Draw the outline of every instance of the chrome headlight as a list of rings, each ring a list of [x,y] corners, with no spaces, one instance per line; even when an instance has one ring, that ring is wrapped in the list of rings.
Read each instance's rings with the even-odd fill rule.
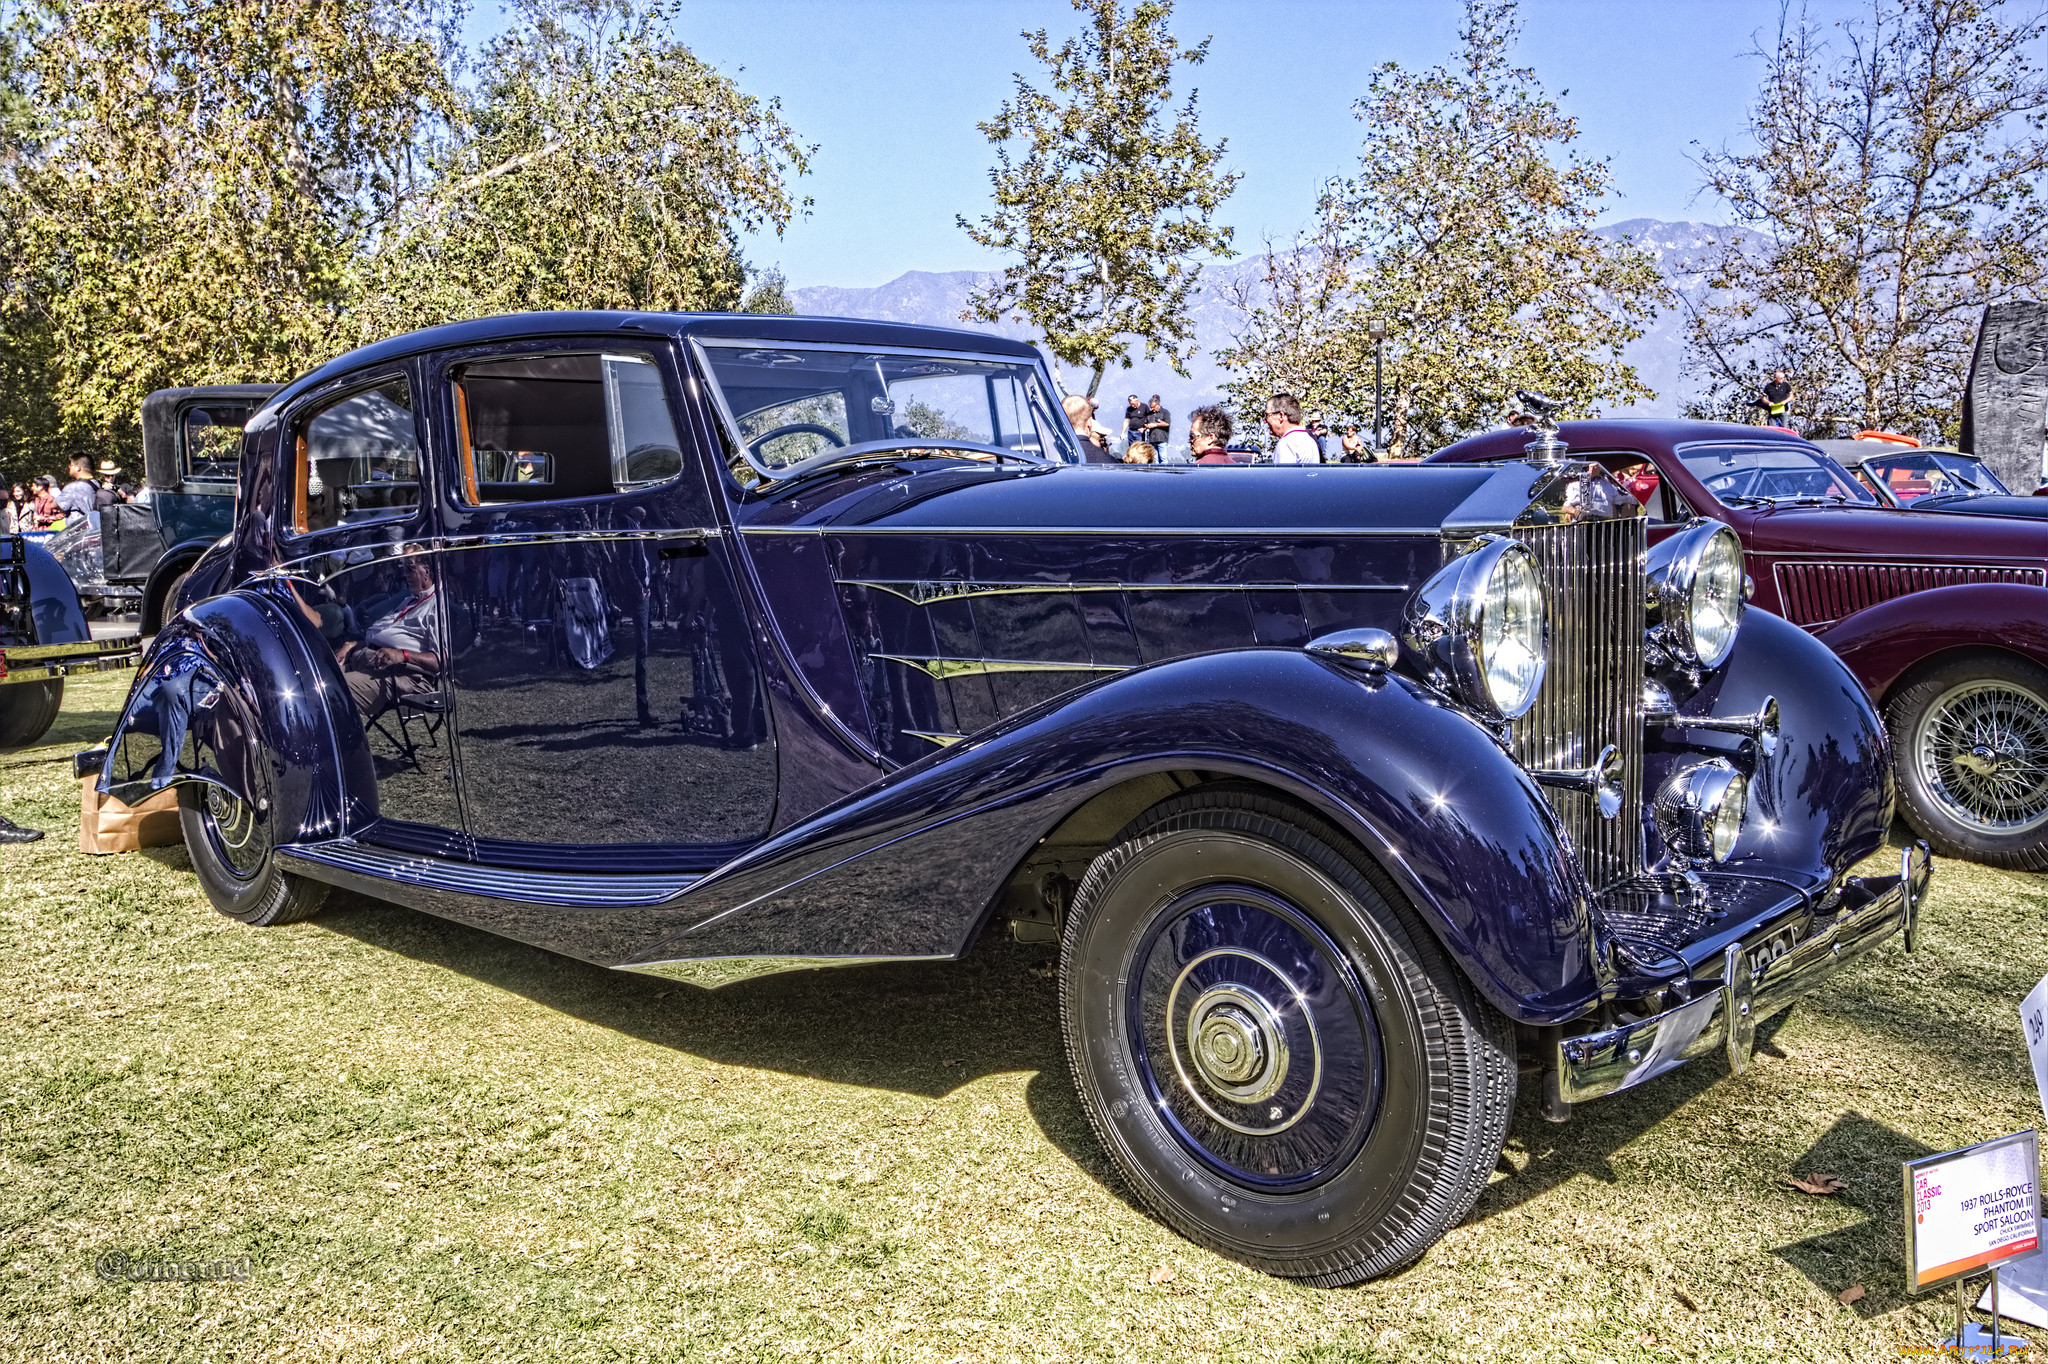
[[[1411,597],[1404,613],[1403,644],[1427,676],[1444,683],[1462,703],[1494,720],[1510,720],[1527,712],[1534,703],[1547,666],[1548,637],[1545,601],[1536,559],[1521,542],[1490,535],[1481,537],[1479,547],[1442,568]]]
[[[1740,835],[1747,808],[1747,778],[1725,760],[1717,759],[1688,768],[1668,779],[1653,804],[1653,816],[1659,832],[1680,871],[1696,861],[1723,862],[1729,857]]]
[[[1661,625],[1664,645],[1684,664],[1710,669],[1718,667],[1731,653],[1745,605],[1742,544],[1732,529],[1721,523],[1699,518],[1650,549],[1647,561],[1649,592],[1648,611],[1651,622]]]

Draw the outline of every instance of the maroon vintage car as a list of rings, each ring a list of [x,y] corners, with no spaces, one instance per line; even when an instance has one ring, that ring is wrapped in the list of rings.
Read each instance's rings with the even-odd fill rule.
[[[1740,536],[1756,605],[1798,623],[1834,648],[1883,709],[1890,730],[1906,818],[1943,853],[2012,868],[2048,870],[2048,522],[1992,516],[1940,517],[1883,505],[1827,452],[1794,434],[1770,428],[1671,420],[1595,420],[1562,423],[1558,433],[1575,457],[1596,459],[1611,468],[1647,506],[1652,544],[1698,516],[1724,522]],[[1436,453],[1430,462],[1478,462],[1522,458],[1531,433],[1510,428],[1467,439]]]

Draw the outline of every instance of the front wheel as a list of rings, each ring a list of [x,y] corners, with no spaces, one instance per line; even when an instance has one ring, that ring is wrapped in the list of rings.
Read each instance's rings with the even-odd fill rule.
[[[1062,1018],[1066,1047],[1085,1114],[1117,1166],[1148,1206],[1189,1239],[1266,1272],[1330,1286],[1389,1273],[1416,1258],[1468,1213],[1498,1159],[1517,1088],[1512,1026],[1474,993],[1387,877],[1326,823],[1284,802],[1251,791],[1219,790],[1182,795],[1139,818],[1089,870],[1062,936]]]
[[[186,847],[195,872],[210,903],[221,913],[251,926],[264,927],[304,920],[319,911],[328,891],[326,884],[284,872],[275,857],[268,814],[221,787],[210,783],[190,783],[179,787],[180,821]]]
[[[2048,870],[2048,670],[2011,655],[1959,659],[1935,668],[1899,690],[1887,707],[1887,721],[1897,752],[1896,762],[1907,820],[1939,853],[2018,870]]]

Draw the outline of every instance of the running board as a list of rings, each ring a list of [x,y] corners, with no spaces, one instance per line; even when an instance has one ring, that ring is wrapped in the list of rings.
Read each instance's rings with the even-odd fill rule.
[[[653,905],[675,898],[701,879],[704,873],[682,872],[625,876],[552,872],[477,864],[388,849],[344,838],[319,843],[289,846],[276,851],[289,870],[311,878],[376,895],[376,883],[395,884],[431,891],[532,904],[590,908]]]

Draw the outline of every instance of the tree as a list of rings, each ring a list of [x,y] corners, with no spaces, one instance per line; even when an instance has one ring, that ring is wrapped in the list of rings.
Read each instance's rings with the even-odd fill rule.
[[[809,201],[793,202],[783,182],[785,172],[804,173],[811,152],[779,117],[779,101],[756,99],[666,35],[675,13],[667,0],[516,0],[513,29],[486,48],[479,97],[452,145],[435,159],[433,184],[407,203],[398,226],[372,257],[364,334],[487,313],[549,308],[730,309],[739,305],[746,277],[737,234],[771,225],[779,232]]]
[[[2039,14],[2013,20],[1996,0],[1872,0],[1864,17],[1838,24],[1839,46],[1831,49],[1822,28],[1787,10],[1772,48],[1755,52],[1766,68],[1750,117],[1748,150],[1706,152],[1700,162],[1704,183],[1752,233],[1695,264],[1710,288],[1688,317],[1688,370],[1708,382],[1705,409],[1737,410],[1772,367],[1792,371],[1805,413],[1817,420],[1954,439],[1974,328],[1985,304],[2036,292],[2048,277],[2048,219],[2040,182],[2048,167],[2048,84],[2032,56],[2048,28]]]
[[[274,0],[261,6],[204,0],[47,0],[17,13],[8,36],[21,55],[14,126],[31,130],[0,161],[7,220],[0,292],[0,343],[10,390],[35,396],[10,402],[7,458],[13,472],[61,465],[61,455],[133,443],[141,397],[158,386],[285,377],[326,353],[350,298],[351,265],[406,192],[421,137],[456,110],[447,71],[448,15],[399,0]]]
[[[1652,316],[1665,291],[1647,252],[1593,235],[1591,225],[1612,183],[1605,161],[1587,161],[1572,149],[1578,126],[1545,95],[1533,71],[1509,62],[1519,23],[1510,0],[1466,0],[1458,64],[1413,74],[1390,62],[1376,71],[1354,112],[1367,128],[1357,171],[1325,186],[1312,228],[1284,247],[1268,243],[1264,271],[1237,295],[1247,322],[1234,344],[1219,356],[1233,373],[1232,401],[1254,418],[1272,391],[1292,391],[1325,416],[1368,416],[1373,406],[1373,346],[1365,330],[1372,318],[1388,323],[1386,382],[1392,454],[1421,452],[1499,421],[1514,387],[1538,389],[1580,406],[1651,397],[1621,353]]]
[[[748,313],[794,315],[798,311],[787,293],[787,282],[780,269],[770,268],[759,276],[741,305],[741,311]]]
[[[997,151],[991,180],[996,211],[976,223],[956,220],[979,246],[1019,257],[973,297],[963,319],[999,322],[1007,316],[1037,326],[1054,357],[1092,371],[1087,392],[1092,398],[1111,364],[1130,369],[1133,343],[1141,341],[1148,361],[1163,356],[1183,376],[1195,343],[1188,305],[1206,254],[1227,255],[1232,233],[1212,218],[1241,176],[1219,170],[1226,142],[1205,143],[1199,135],[1194,91],[1167,126],[1168,76],[1174,64],[1200,65],[1209,43],[1184,48],[1167,28],[1172,0],[1139,0],[1127,14],[1119,0],[1070,0],[1088,23],[1055,51],[1044,29],[1023,34],[1032,55],[1047,68],[1050,94],[1016,75],[1014,96],[980,130]]]

